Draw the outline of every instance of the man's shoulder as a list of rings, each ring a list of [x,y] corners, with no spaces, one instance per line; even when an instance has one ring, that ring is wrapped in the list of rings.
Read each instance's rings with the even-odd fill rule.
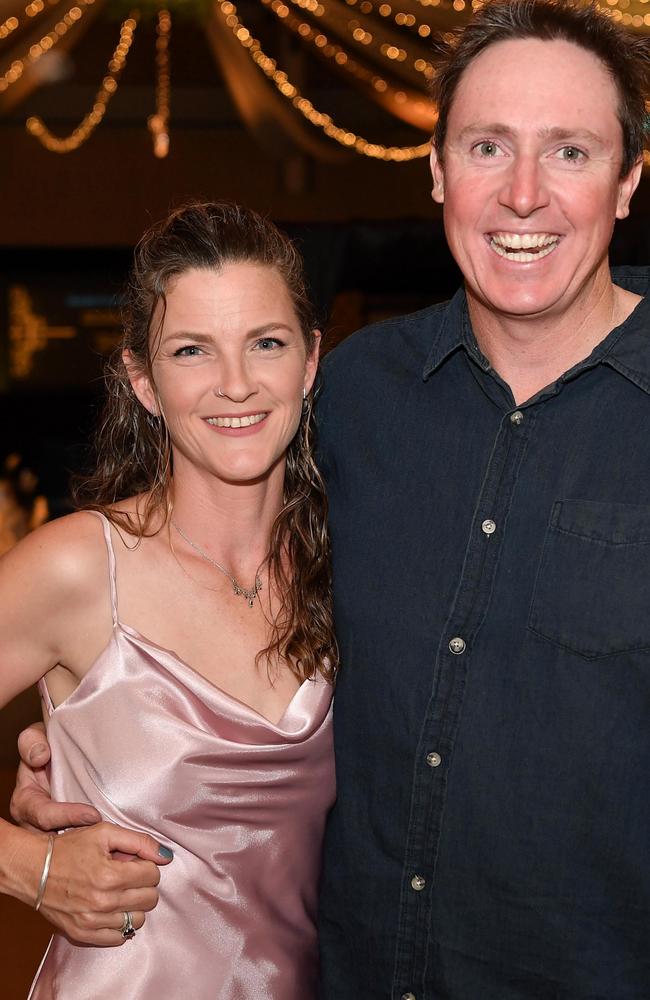
[[[614,284],[618,286],[643,297],[647,296],[650,289],[650,267],[646,266],[626,265],[621,266],[616,266],[611,269],[611,277]]]
[[[324,361],[324,370],[327,377],[370,374],[378,365],[383,371],[399,360],[402,365],[411,365],[421,373],[449,303],[442,302],[412,313],[386,319],[367,326],[352,334],[328,354]]]

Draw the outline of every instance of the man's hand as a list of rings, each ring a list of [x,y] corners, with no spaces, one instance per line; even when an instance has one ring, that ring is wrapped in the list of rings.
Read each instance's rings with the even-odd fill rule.
[[[18,740],[18,747],[21,759],[10,807],[13,819],[22,826],[29,826],[44,832],[94,824],[102,821],[99,812],[87,804],[75,803],[58,803],[51,800],[49,781],[45,768],[50,759],[50,749],[42,723],[35,723],[21,733]]]

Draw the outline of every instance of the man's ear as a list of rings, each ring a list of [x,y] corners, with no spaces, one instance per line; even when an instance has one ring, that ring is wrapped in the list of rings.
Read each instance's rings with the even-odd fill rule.
[[[125,349],[122,353],[122,359],[125,366],[128,378],[135,395],[142,405],[154,416],[159,416],[160,414],[157,398],[149,377],[143,370],[141,365],[135,360],[129,350]]]
[[[640,181],[643,165],[643,155],[635,163],[627,175],[620,180],[618,194],[616,216],[617,219],[625,219],[629,214],[631,199]]]
[[[311,352],[307,357],[305,363],[304,386],[306,393],[310,392],[315,379],[318,365],[322,336],[320,330],[313,330],[312,334],[314,338],[314,344]]]
[[[441,205],[444,201],[444,170],[435,145],[432,143],[430,159],[430,165],[433,182],[432,195],[433,200]]]

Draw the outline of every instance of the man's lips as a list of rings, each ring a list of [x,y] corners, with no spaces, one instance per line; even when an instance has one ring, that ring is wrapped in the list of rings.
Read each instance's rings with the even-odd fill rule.
[[[557,234],[545,232],[518,233],[505,231],[498,231],[487,234],[487,239],[491,248],[497,255],[510,261],[521,263],[528,263],[540,260],[548,256],[556,250],[562,238]]]
[[[213,416],[204,418],[206,422],[212,426],[220,428],[237,429],[255,426],[265,420],[268,415],[268,411],[264,411],[252,414]]]

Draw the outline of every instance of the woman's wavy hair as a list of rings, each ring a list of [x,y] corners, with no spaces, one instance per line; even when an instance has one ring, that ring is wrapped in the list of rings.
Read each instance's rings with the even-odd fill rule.
[[[173,461],[170,437],[164,418],[151,415],[135,396],[121,355],[125,348],[155,389],[152,367],[159,341],[162,323],[152,331],[152,320],[160,303],[164,314],[169,283],[189,269],[221,269],[228,264],[248,262],[274,268],[285,282],[299,321],[308,355],[315,348],[315,319],[305,286],[301,257],[290,239],[255,211],[228,202],[196,202],[181,206],[146,232],[135,249],[134,264],[123,302],[124,341],[111,358],[106,369],[106,400],[95,442],[96,462],[94,474],[75,483],[74,496],[77,506],[100,511],[120,529],[138,538],[154,534],[169,522]],[[339,661],[333,627],[326,497],[323,482],[313,459],[313,390],[305,400],[300,425],[287,450],[283,505],[272,528],[267,564],[280,596],[280,607],[273,621],[269,645],[258,654],[269,662],[275,656],[285,659],[300,680],[320,674],[333,681]],[[138,518],[114,509],[114,504],[138,493],[147,495]]]
[[[590,52],[600,60],[609,72],[618,93],[618,115],[623,134],[623,154],[620,177],[626,176],[642,154],[647,142],[648,120],[645,103],[650,75],[650,41],[647,37],[629,32],[619,27],[610,16],[589,0],[488,0],[475,13],[467,25],[449,34],[437,44],[436,74],[432,87],[432,94],[438,105],[438,117],[432,138],[440,159],[444,161],[444,147],[449,113],[461,78],[472,61],[493,43],[507,40],[536,39],[546,41],[562,40],[570,42]]]

